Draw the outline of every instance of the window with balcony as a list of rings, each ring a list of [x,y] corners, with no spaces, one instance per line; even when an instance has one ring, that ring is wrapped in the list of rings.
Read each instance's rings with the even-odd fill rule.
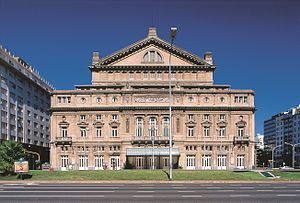
[[[149,122],[149,129],[150,133],[149,131],[150,136],[156,136],[157,125],[157,121],[156,117],[150,117]]]
[[[244,136],[244,132],[245,130],[243,126],[239,126],[238,129],[238,135],[239,137],[243,137]]]
[[[67,137],[68,136],[68,132],[67,127],[61,127],[61,137]]]

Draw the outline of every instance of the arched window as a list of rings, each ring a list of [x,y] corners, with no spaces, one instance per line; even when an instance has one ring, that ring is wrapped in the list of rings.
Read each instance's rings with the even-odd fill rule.
[[[146,52],[143,58],[143,62],[161,62],[163,61],[162,58],[161,54],[156,51],[149,51],[147,52]]]
[[[136,136],[140,137],[143,136],[143,118],[139,117],[136,119]]]
[[[157,121],[156,117],[150,117],[149,124],[149,132],[150,136],[156,136],[157,126]]]
[[[168,117],[164,117],[163,120],[163,136],[168,137],[169,137],[169,118]]]

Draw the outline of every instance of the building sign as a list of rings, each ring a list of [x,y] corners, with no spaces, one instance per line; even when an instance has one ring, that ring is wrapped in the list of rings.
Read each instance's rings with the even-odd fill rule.
[[[28,172],[28,161],[21,161],[19,162],[14,162],[15,168],[15,173],[23,173]]]
[[[139,103],[165,103],[169,102],[169,98],[167,97],[135,97],[134,100],[134,102]]]
[[[50,170],[50,164],[49,163],[46,163],[42,164],[42,170],[45,171],[43,170],[48,171]]]

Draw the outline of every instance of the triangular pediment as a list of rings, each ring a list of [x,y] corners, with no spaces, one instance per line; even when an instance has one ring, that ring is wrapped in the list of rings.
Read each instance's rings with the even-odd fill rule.
[[[156,36],[154,37],[148,37],[135,43],[108,56],[102,59],[97,63],[92,66],[92,68],[100,68],[104,66],[130,66],[134,65],[141,66],[169,66],[169,61],[170,51],[172,56],[171,59],[171,66],[202,66],[208,68],[214,68],[214,65],[209,64],[203,59],[195,55],[175,46],[170,44],[170,43],[163,40]],[[155,51],[161,55],[162,60],[158,61],[145,61],[144,59],[145,55],[151,51]]]

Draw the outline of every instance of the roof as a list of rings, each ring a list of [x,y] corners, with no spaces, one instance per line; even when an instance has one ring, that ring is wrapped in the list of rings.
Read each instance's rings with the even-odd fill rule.
[[[156,30],[154,35],[150,30],[155,28],[150,28],[149,33],[147,37],[128,46],[122,49],[115,52],[110,55],[103,58],[97,63],[90,66],[91,69],[95,69],[104,68],[105,66],[109,66],[118,61],[132,54],[141,50],[142,49],[151,45],[153,45],[159,48],[171,53],[177,57],[189,62],[194,65],[198,66],[205,67],[208,69],[214,69],[215,65],[210,64],[203,59],[195,55],[164,40],[160,38],[156,35]]]

